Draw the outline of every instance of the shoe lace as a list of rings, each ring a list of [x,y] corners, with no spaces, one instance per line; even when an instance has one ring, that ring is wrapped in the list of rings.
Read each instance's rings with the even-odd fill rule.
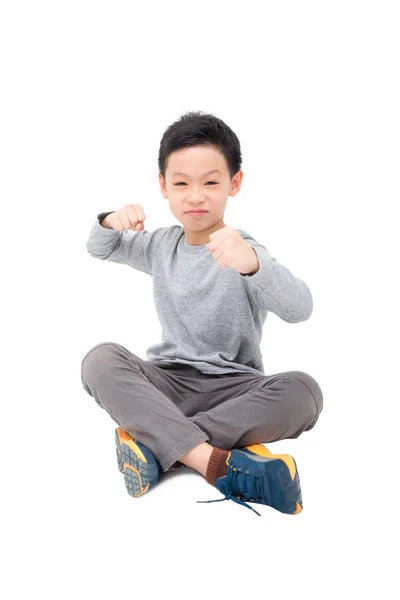
[[[271,492],[268,480],[264,472],[251,470],[239,466],[237,467],[228,467],[228,471],[226,476],[226,480],[223,484],[225,498],[205,501],[196,501],[200,503],[206,503],[229,500],[232,500],[252,510],[260,516],[262,515],[244,501],[246,500],[271,505]]]

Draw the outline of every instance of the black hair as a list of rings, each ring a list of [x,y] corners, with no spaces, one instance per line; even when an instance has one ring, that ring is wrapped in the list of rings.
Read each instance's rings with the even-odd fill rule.
[[[162,137],[160,144],[158,160],[158,165],[159,171],[165,180],[165,172],[169,155],[175,151],[189,147],[202,145],[215,146],[225,157],[230,174],[231,179],[241,169],[242,159],[239,139],[232,129],[223,121],[212,114],[202,113],[202,111],[192,111],[184,114],[167,128]]]

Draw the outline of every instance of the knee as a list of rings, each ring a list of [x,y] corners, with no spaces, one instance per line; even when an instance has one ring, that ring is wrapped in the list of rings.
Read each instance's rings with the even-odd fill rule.
[[[314,416],[308,428],[311,429],[315,424],[318,419],[323,407],[323,396],[322,391],[317,381],[310,375],[301,371],[291,371],[285,375],[285,379],[290,379],[299,382],[299,393],[297,398],[297,402],[301,402],[306,412]]]
[[[87,352],[83,358],[81,364],[81,378],[83,386],[86,388],[89,380],[93,381],[93,377],[104,375],[107,371],[112,362],[112,358],[120,346],[118,344],[111,342],[104,342],[96,345]]]

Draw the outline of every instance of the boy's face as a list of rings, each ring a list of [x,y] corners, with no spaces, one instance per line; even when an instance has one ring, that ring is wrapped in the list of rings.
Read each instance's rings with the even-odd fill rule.
[[[228,196],[234,196],[239,192],[243,175],[243,171],[238,171],[231,180],[228,167],[224,156],[213,146],[206,146],[202,145],[188,148],[174,152],[168,157],[165,178],[159,172],[159,179],[161,191],[164,197],[168,198],[171,210],[174,216],[183,224],[187,243],[191,245],[199,245],[208,243],[210,234],[225,226],[223,219]],[[199,216],[189,215],[188,211],[201,210],[208,211]],[[218,172],[208,173],[217,169]]]

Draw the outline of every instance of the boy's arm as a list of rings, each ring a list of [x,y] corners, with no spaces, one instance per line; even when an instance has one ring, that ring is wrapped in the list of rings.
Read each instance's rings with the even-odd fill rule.
[[[108,259],[113,253],[117,253],[118,248],[120,244],[123,232],[108,228],[103,227],[101,223],[110,212],[105,212],[98,214],[90,232],[89,237],[86,243],[86,248],[91,256],[104,260]]]
[[[144,230],[138,232],[120,231],[106,227],[100,224],[110,214],[115,211],[99,213],[96,220],[93,225],[86,243],[86,248],[89,254],[95,258],[106,260],[122,264],[126,264],[145,273],[151,274],[151,268],[153,253],[156,247],[154,242],[155,238],[155,234],[158,230],[151,232]]]
[[[251,245],[257,256],[259,263],[259,269],[252,275],[243,275],[250,294],[255,304],[261,309],[271,311],[287,322],[295,323],[307,320],[311,316],[313,309],[313,299],[309,287],[300,279],[296,277],[284,266],[271,256],[267,249],[252,238],[248,239],[244,238]]]

